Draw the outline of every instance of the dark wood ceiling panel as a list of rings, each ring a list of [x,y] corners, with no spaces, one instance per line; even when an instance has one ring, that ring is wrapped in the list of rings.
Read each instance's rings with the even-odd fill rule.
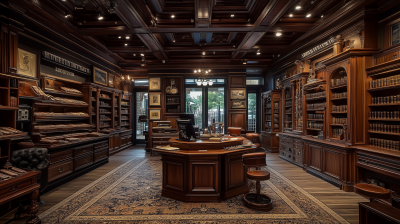
[[[337,9],[336,5],[343,5],[343,0],[114,0],[118,4],[113,10],[109,11],[102,0],[90,0],[78,10],[72,0],[61,1],[41,0],[30,1],[20,0],[15,0],[19,4],[28,7],[27,13],[36,19],[52,21],[51,28],[58,30],[66,36],[72,36],[89,45],[94,49],[100,49],[108,60],[118,61],[121,66],[127,69],[192,69],[191,66],[199,66],[203,61],[216,69],[245,68],[250,67],[252,71],[263,71],[281,54],[289,50],[295,42],[304,37],[307,32],[314,29],[321,22],[321,15],[326,15]],[[144,66],[140,66],[143,56],[148,63]],[[295,5],[302,5],[301,10],[295,10]],[[102,20],[97,19],[100,15],[104,16]],[[312,16],[306,17],[309,12]]]

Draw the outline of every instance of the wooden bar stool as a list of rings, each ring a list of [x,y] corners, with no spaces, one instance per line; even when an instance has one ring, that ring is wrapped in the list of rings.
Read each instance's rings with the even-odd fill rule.
[[[390,199],[391,197],[391,192],[388,190],[382,187],[376,186],[371,184],[363,183],[356,183],[358,184],[354,184],[354,192],[356,193],[370,198],[370,202],[373,202],[375,198],[376,199]]]
[[[266,195],[260,193],[261,187],[260,181],[269,180],[270,178],[270,173],[266,171],[262,170],[253,170],[247,172],[247,178],[251,180],[256,180],[256,189],[257,193],[248,193],[243,196],[244,205],[249,208],[259,210],[268,211],[272,209],[272,199]],[[254,167],[258,168],[259,167],[267,166],[266,161],[266,152],[262,152],[258,153],[251,153],[242,155],[243,163],[246,168]]]

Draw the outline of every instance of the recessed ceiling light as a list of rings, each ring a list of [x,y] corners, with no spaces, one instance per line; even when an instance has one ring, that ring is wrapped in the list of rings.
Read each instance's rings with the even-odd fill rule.
[[[291,17],[293,17],[293,14],[288,15]]]
[[[236,15],[232,14],[231,13],[231,17],[234,17]]]
[[[175,15],[171,15],[171,18],[175,18]]]
[[[258,52],[257,51],[257,55],[260,55],[262,53]]]
[[[122,36],[117,37],[120,39],[121,37]]]
[[[281,36],[283,34],[279,32],[275,34],[277,35],[275,36]]]
[[[215,54],[215,51],[212,53]]]
[[[144,56],[143,52],[142,54],[139,55]]]
[[[172,41],[175,43],[175,40]]]
[[[301,5],[300,7],[299,5],[294,8],[298,10],[301,9]]]
[[[130,37],[128,36],[126,36],[126,39],[130,39]]]
[[[126,47],[128,44],[125,44]]]
[[[307,18],[312,16],[311,15],[310,13],[306,15]]]
[[[243,64],[247,64],[246,60],[245,62],[244,60]]]
[[[103,16],[99,14],[98,19],[99,20],[103,20],[104,17]]]
[[[321,18],[325,17],[323,16],[325,15],[321,15]]]
[[[202,55],[205,55],[205,52],[203,52]]]
[[[69,16],[69,14],[65,15],[65,18],[68,18]]]
[[[133,54],[133,56],[136,56],[136,54]]]

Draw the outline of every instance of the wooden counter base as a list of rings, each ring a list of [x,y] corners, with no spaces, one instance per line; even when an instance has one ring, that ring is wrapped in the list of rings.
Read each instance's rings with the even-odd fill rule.
[[[218,202],[244,193],[249,192],[251,181],[247,179],[246,174],[247,171],[243,165],[242,158],[243,154],[254,152],[256,148],[250,148],[234,151],[227,151],[222,149],[194,150],[189,150],[167,151],[159,149],[152,149],[162,155],[163,167],[163,184],[162,195],[167,197],[186,202]]]

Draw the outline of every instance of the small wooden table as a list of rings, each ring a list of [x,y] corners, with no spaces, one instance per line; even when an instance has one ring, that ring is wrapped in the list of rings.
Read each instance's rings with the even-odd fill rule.
[[[169,139],[169,144],[174,147],[179,147],[181,150],[173,151],[168,151],[160,149],[152,149],[162,155],[163,167],[163,182],[162,195],[171,198],[187,202],[219,202],[223,199],[226,199],[248,192],[251,182],[246,175],[247,171],[242,162],[242,155],[248,153],[254,152],[257,148],[248,148],[239,150],[231,151],[224,150],[223,148],[229,146],[242,144],[243,138],[238,136],[238,140],[234,140],[222,142],[213,142],[202,140],[191,142],[180,141],[175,138]]]

